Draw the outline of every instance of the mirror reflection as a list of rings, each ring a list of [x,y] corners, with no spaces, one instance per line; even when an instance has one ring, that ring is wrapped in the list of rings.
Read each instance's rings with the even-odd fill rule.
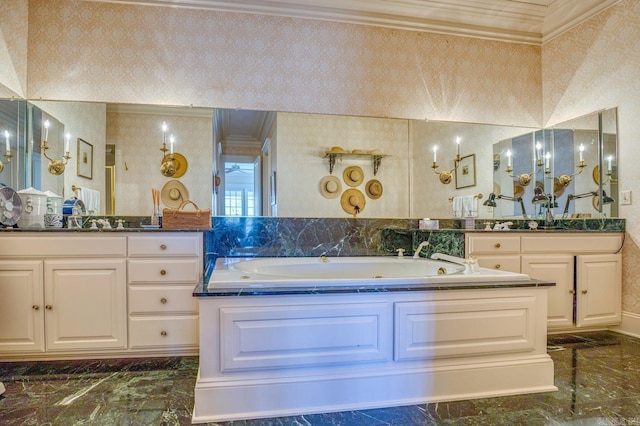
[[[616,109],[610,109],[581,117],[541,130],[500,141],[494,145],[494,200],[490,204],[495,204],[494,217],[570,218],[617,217],[618,205],[612,194],[617,194],[617,173],[616,166],[617,144],[617,118]],[[502,199],[510,202],[498,202]]]
[[[21,100],[0,100],[0,132],[8,131],[10,135],[0,174],[0,182],[20,190],[30,186],[72,198],[80,187],[99,192],[101,214],[130,215],[151,214],[151,188],[160,189],[177,179],[185,190],[178,197],[188,197],[203,208],[212,207],[213,214],[295,217],[344,217],[347,213],[339,197],[330,200],[318,186],[330,176],[338,178],[343,190],[348,189],[342,175],[349,168],[357,167],[363,172],[362,188],[364,205],[359,217],[452,217],[450,198],[455,195],[483,194],[485,203],[478,217],[513,218],[531,217],[542,218],[550,212],[555,218],[617,216],[617,177],[616,162],[617,125],[615,109],[599,112],[545,129],[532,129],[482,124],[419,121],[398,119],[197,108],[178,108],[142,105],[113,105],[67,102],[28,102]],[[455,170],[455,157],[473,158],[473,180],[464,185],[442,184],[432,167],[433,147],[438,146],[439,168]],[[63,160],[70,139],[70,157],[63,174],[57,176],[48,172],[49,159],[42,155],[43,122],[50,121],[47,156]],[[79,138],[89,144],[93,151],[91,179],[79,171]],[[173,136],[173,152],[182,175],[160,173],[169,152],[168,136]],[[335,165],[331,167],[326,155],[334,147],[350,154],[335,156]],[[380,195],[365,194],[365,186],[373,181]],[[371,152],[381,153],[379,164],[375,166]],[[541,193],[547,199],[533,201]]]

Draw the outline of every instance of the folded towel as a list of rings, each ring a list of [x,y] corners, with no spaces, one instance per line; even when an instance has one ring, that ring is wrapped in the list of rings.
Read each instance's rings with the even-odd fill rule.
[[[82,188],[77,191],[78,193],[78,199],[83,201],[86,211],[91,214],[100,214],[100,191],[95,190],[86,188]]]
[[[466,196],[458,196],[454,197],[452,202],[453,206],[453,217],[478,217],[478,203],[476,195],[468,195]]]

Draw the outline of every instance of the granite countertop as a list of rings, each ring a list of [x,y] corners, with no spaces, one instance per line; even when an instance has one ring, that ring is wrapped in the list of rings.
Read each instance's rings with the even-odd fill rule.
[[[407,278],[407,283],[399,284],[390,284],[378,281],[374,282],[370,280],[358,280],[351,285],[319,286],[312,284],[301,286],[271,286],[263,284],[259,286],[225,286],[225,282],[214,286],[210,286],[210,277],[214,270],[228,270],[229,264],[245,259],[241,258],[218,258],[215,264],[207,264],[207,270],[193,292],[194,297],[260,296],[293,295],[328,294],[377,293],[400,292],[456,290],[538,287],[546,287],[555,286],[554,282],[539,280],[490,282],[448,283],[421,283],[417,278]]]

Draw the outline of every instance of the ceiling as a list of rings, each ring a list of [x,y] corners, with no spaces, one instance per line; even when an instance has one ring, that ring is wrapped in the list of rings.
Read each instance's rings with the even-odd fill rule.
[[[158,5],[284,16],[345,22],[419,31],[426,31],[540,45],[621,0],[87,0],[115,3]]]

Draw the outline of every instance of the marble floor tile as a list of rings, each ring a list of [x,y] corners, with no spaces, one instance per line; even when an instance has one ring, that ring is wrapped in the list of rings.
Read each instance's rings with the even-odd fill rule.
[[[215,423],[209,426],[354,426],[481,425],[560,425],[615,426],[640,425],[640,340],[610,332],[593,332],[578,334],[549,335],[548,351],[555,363],[555,383],[559,390],[555,392],[367,410]],[[198,357],[166,357],[158,358],[31,362],[0,362],[0,382],[4,383],[7,392],[0,399],[0,425],[159,425],[164,426],[189,425],[193,406],[193,394],[198,365]]]

